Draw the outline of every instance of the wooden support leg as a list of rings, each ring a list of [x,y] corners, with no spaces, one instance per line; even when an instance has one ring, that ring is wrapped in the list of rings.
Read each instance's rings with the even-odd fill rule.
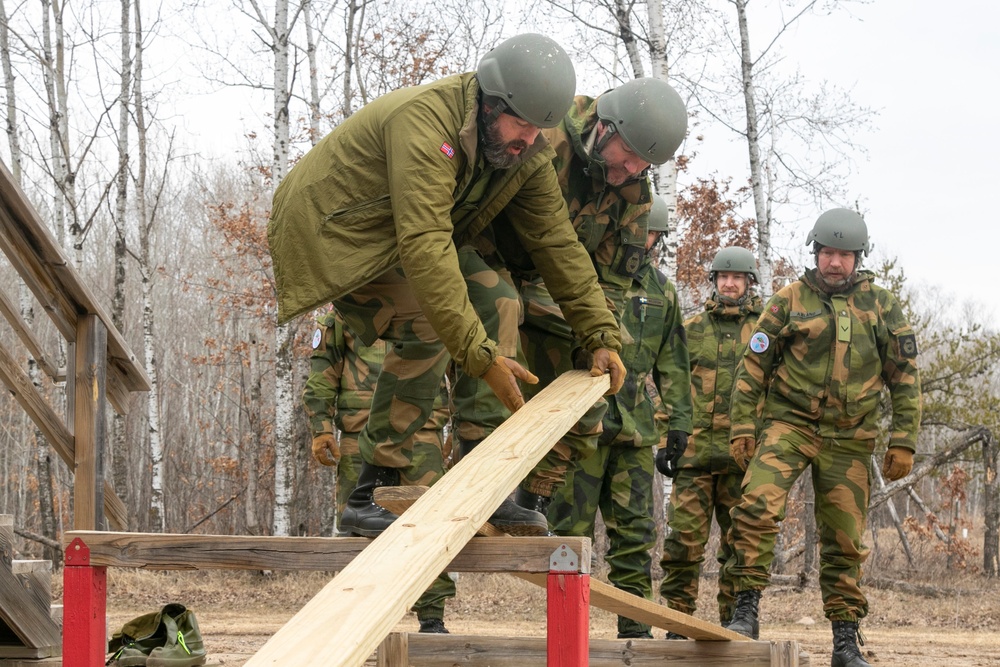
[[[553,553],[547,584],[547,667],[586,667],[589,663],[589,606],[590,588],[589,575],[581,572],[579,559],[573,550],[564,545]]]
[[[95,567],[90,565],[90,553],[85,543],[76,537],[66,549],[64,565],[63,626],[63,667],[99,667],[103,665],[106,652],[106,567]]]

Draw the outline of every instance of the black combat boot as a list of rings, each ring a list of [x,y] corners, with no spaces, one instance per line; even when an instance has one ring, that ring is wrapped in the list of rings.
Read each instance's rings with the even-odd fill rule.
[[[357,485],[349,497],[340,522],[340,530],[364,537],[377,537],[398,517],[375,503],[372,497],[376,487],[398,486],[400,477],[398,469],[378,466],[363,461],[359,474]]]
[[[728,629],[755,640],[759,639],[759,603],[761,596],[761,590],[747,590],[738,592],[736,598],[736,605],[730,623],[725,626]]]
[[[514,501],[519,506],[546,515],[551,502],[551,498],[530,492],[518,487],[515,492]]]
[[[419,633],[445,634],[450,634],[445,625],[442,619],[435,618],[419,619]]]
[[[549,534],[548,523],[544,513],[520,506],[506,497],[489,519],[489,523],[512,536],[545,536]],[[463,458],[469,454],[482,440],[470,440],[460,439],[459,444]]]
[[[858,644],[864,646],[864,639],[860,632],[857,622],[833,620],[832,624],[833,636],[833,652],[831,662],[831,667],[871,667],[861,654]]]

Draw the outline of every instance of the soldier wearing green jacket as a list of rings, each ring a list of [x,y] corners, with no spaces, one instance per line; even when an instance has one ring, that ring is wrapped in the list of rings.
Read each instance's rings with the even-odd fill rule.
[[[516,337],[501,341],[501,333],[517,331],[518,297],[502,267],[489,264],[470,246],[503,210],[508,212],[514,229],[584,347],[593,354],[592,374],[611,373],[611,392],[620,389],[624,374],[618,354],[621,345],[617,324],[606,304],[588,255],[576,238],[551,165],[552,151],[538,129],[557,124],[571,103],[575,86],[574,67],[564,50],[549,37],[530,33],[507,40],[485,55],[475,72],[451,76],[426,85],[401,89],[380,97],[353,114],[301,158],[275,191],[268,231],[281,323],[331,301],[364,345],[383,337],[390,345],[373,397],[371,417],[358,438],[364,462],[340,525],[362,536],[378,536],[397,517],[373,503],[374,487],[398,485],[400,469],[412,465],[413,435],[429,419],[450,354],[466,378],[484,381],[509,412],[524,404],[517,381],[532,382],[536,378],[515,361]],[[545,532],[545,518],[506,501],[490,519],[510,532]],[[471,276],[506,293],[502,299],[473,301],[467,284]]]
[[[305,384],[302,399],[313,436],[312,451],[314,458],[324,466],[336,466],[336,501],[338,518],[342,515],[348,497],[355,487],[362,461],[358,443],[359,434],[368,419],[374,387],[387,349],[386,343],[380,339],[370,346],[361,345],[334,309],[321,318],[319,327],[313,335],[310,373]],[[415,434],[413,465],[400,473],[406,485],[431,485],[440,477],[443,466],[443,431],[449,419],[447,386],[443,383],[431,419]],[[455,596],[455,582],[443,573],[414,605],[421,632],[447,633],[443,621],[445,600]]]
[[[676,289],[646,256],[625,294],[622,315],[623,346],[622,357],[627,369],[626,383],[621,391],[610,399],[595,454],[570,464],[565,484],[555,491],[548,509],[548,519],[555,534],[594,537],[597,512],[601,513],[610,540],[606,560],[610,569],[609,580],[615,587],[646,599],[652,599],[651,552],[657,535],[653,517],[654,447],[668,431],[690,432],[692,416],[688,355]],[[647,251],[667,228],[667,204],[655,195],[648,223]],[[651,638],[650,626],[619,615],[618,638]],[[660,402],[659,414],[647,390],[647,379],[651,374]]]
[[[657,461],[658,469],[673,480],[668,516],[669,532],[665,538],[661,563],[664,574],[660,592],[668,607],[694,615],[698,596],[700,570],[714,515],[722,536],[716,557],[720,565],[717,603],[721,623],[727,623],[731,617],[734,598],[732,581],[724,567],[732,552],[728,539],[730,510],[740,500],[743,472],[729,453],[730,401],[736,369],[762,310],[762,301],[753,291],[760,277],[753,254],[745,248],[727,247],[718,252],[712,262],[710,275],[713,291],[703,310],[684,323],[690,359],[691,389],[694,419],[692,436],[683,451],[660,450]],[[674,633],[667,633],[669,639],[684,638]]]
[[[555,150],[553,164],[578,238],[590,256],[609,304],[619,321],[626,307],[625,297],[646,258],[647,220],[651,203],[651,188],[646,173],[651,164],[662,164],[671,159],[685,137],[688,116],[681,97],[666,81],[640,77],[596,97],[576,96],[573,106],[557,126],[543,131]],[[543,274],[542,279],[524,282],[521,291],[525,314],[520,336],[526,360],[541,382],[526,389],[526,396],[535,395],[558,375],[576,366],[589,367],[588,353],[564,321],[550,294],[553,286]],[[555,488],[562,484],[568,465],[594,453],[607,402],[601,401],[583,416],[521,483],[516,496],[517,503],[543,511]],[[522,249],[503,245],[504,235],[499,239],[502,253],[513,267],[523,268],[531,264]],[[681,429],[670,434],[671,441],[687,436]]]
[[[859,270],[861,257],[870,250],[866,222],[854,210],[832,209],[819,216],[806,244],[812,244],[817,264],[797,281],[778,291],[766,304],[737,372],[731,412],[731,454],[747,470],[741,502],[731,511],[733,556],[728,565],[738,595],[730,629],[757,638],[759,598],[768,581],[778,523],[784,518],[788,491],[807,467],[811,467],[820,545],[820,581],[825,614],[833,623],[833,667],[868,667],[857,646],[858,621],[868,614],[868,602],[860,588],[861,569],[870,549],[861,541],[866,524],[870,494],[871,456],[875,448],[882,391],[887,388],[892,410],[889,444],[883,463],[883,475],[893,481],[911,472],[921,410],[916,338],[895,296],[875,284],[871,272]]]

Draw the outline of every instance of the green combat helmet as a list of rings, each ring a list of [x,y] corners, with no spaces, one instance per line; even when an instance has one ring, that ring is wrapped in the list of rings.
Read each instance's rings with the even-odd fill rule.
[[[854,211],[844,208],[834,208],[821,214],[817,220],[807,239],[806,245],[816,244],[841,250],[861,252],[868,256],[870,248],[867,226],[861,215]]]
[[[668,232],[669,216],[669,210],[666,202],[660,195],[652,194],[652,205],[648,214],[647,227],[648,232],[660,232],[664,233]]]
[[[630,81],[598,97],[596,110],[597,116],[619,134],[628,146],[646,162],[659,165],[667,162],[679,147],[685,137],[687,129],[687,111],[679,94],[665,81],[652,78],[639,78]]]
[[[574,66],[564,49],[552,39],[541,34],[527,33],[507,39],[485,55],[477,67],[477,77],[483,94],[498,98],[502,103],[496,114],[508,109],[538,128],[552,128],[559,124],[571,106],[575,94],[576,80]]]
[[[754,256],[750,250],[736,246],[731,246],[720,250],[716,255],[712,263],[710,277],[714,283],[717,273],[725,271],[750,274],[756,283],[760,284],[760,278]]]

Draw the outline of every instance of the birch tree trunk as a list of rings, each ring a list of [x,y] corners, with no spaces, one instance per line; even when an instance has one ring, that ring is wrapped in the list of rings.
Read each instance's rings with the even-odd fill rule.
[[[0,0],[0,61],[2,65],[6,98],[6,129],[11,159],[11,172],[15,182],[20,184],[22,179],[22,156],[17,128],[18,111],[16,106],[15,81],[10,56],[11,55],[7,12],[4,0]]]
[[[677,174],[676,161],[672,159],[658,167],[658,191],[668,208],[668,228],[666,237],[661,243],[663,250],[659,260],[663,270],[676,285],[677,281],[677,254],[679,239],[677,227]],[[668,70],[666,32],[662,0],[648,0],[649,32],[651,65],[653,78],[668,82]]]
[[[1000,462],[1000,448],[992,432],[985,434],[983,441],[984,481],[984,523],[983,572],[988,577],[995,577],[1000,576],[1000,479],[998,479],[998,462]]]
[[[752,189],[757,227],[758,257],[758,266],[761,276],[760,290],[762,298],[766,300],[773,293],[773,264],[771,242],[771,222],[767,203],[768,199],[765,195],[756,105],[754,92],[753,65],[746,11],[747,0],[730,0],[736,8],[741,49],[741,77],[747,124],[746,135],[748,146]]]
[[[292,498],[292,423],[294,412],[292,357],[292,326],[285,324],[276,328],[275,339],[275,498],[272,535],[289,536],[291,523],[290,509]],[[286,172],[288,161],[289,117],[288,110],[290,94],[288,83],[289,55],[288,0],[277,0],[275,7],[275,16],[273,36],[275,62],[274,77],[274,123],[275,137],[273,173],[273,184],[276,189]]]
[[[142,292],[143,347],[145,368],[150,380],[150,389],[147,396],[147,429],[151,467],[150,505],[148,515],[149,524],[148,529],[155,532],[166,532],[166,520],[164,494],[165,484],[164,456],[160,430],[160,419],[158,365],[155,349],[155,314],[152,291],[155,272],[150,257],[150,238],[154,218],[147,205],[147,134],[148,130],[145,114],[142,82],[143,44],[143,31],[140,6],[136,1],[134,17],[135,29],[134,99],[138,160],[135,192],[137,205],[140,251],[140,264]]]
[[[121,0],[121,62],[119,103],[119,123],[117,139],[118,153],[117,191],[115,209],[114,284],[111,313],[113,325],[124,334],[126,291],[127,224],[129,145],[129,111],[131,79],[131,25],[130,10],[131,0]],[[124,498],[129,506],[128,480],[129,458],[125,440],[125,420],[123,415],[113,410],[110,443],[111,477],[113,485],[120,497]]]

